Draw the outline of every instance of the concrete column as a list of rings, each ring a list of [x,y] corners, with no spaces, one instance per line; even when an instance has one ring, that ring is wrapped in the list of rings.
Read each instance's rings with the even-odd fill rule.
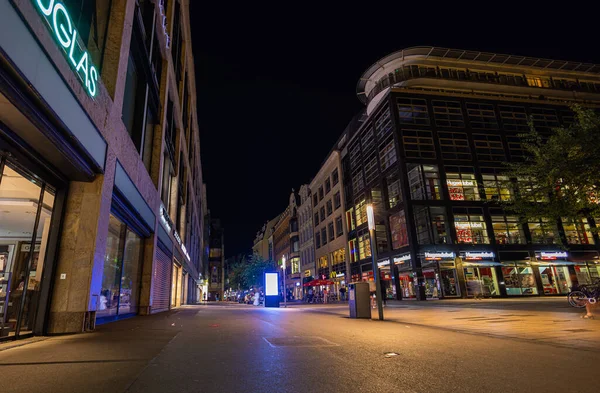
[[[102,280],[107,236],[114,180],[115,156],[108,151],[105,174],[99,176],[92,182],[71,182],[66,203],[65,215],[55,276],[48,328],[48,334],[73,333],[81,332],[94,325],[85,321],[94,321]]]

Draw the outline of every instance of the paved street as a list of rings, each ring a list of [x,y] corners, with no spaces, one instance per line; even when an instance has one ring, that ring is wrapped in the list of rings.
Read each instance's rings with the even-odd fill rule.
[[[99,327],[95,333],[51,338],[0,352],[0,374],[3,378],[2,392],[324,392],[453,392],[462,391],[485,392],[572,392],[594,390],[599,383],[598,362],[600,358],[600,321],[581,321],[578,311],[561,307],[559,301],[543,301],[534,302],[484,301],[477,303],[467,301],[390,304],[385,311],[390,321],[350,320],[345,305],[293,305],[286,309],[267,309],[235,304],[188,306],[176,311],[149,317],[139,317]],[[395,352],[397,356],[385,357],[387,352]]]

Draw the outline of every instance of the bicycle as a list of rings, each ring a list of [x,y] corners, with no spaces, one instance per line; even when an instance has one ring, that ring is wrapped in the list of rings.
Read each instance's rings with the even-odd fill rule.
[[[573,288],[567,295],[568,302],[572,307],[579,308],[585,308],[586,304],[596,304],[600,296],[600,279],[596,279],[594,284],[586,284],[582,285],[577,288]]]

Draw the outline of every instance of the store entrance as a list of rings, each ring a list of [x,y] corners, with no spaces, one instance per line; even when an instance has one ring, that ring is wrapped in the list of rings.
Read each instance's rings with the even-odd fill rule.
[[[423,276],[424,276],[426,299],[438,299],[440,295],[440,291],[439,284],[438,275],[434,269],[423,270]]]
[[[487,297],[500,295],[499,290],[495,267],[486,267],[474,266],[464,268],[467,293],[467,296],[482,296]]]
[[[558,266],[540,265],[539,268],[544,294],[548,295],[559,294],[567,294],[572,286],[567,266]]]
[[[49,237],[51,217],[54,205],[55,190],[32,173],[11,160],[5,155],[0,155],[0,338],[12,338],[32,333],[37,309],[40,299],[41,283],[44,271],[47,242]]]

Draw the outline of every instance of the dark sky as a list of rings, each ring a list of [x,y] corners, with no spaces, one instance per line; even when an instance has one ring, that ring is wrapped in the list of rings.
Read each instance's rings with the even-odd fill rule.
[[[315,6],[300,2],[279,2],[279,6],[256,5],[255,1],[242,5],[226,2],[208,2],[195,0],[191,2],[191,22],[196,72],[200,133],[204,180],[207,185],[208,205],[213,217],[220,218],[225,228],[225,256],[250,251],[255,234],[265,221],[285,210],[291,189],[309,182],[351,118],[362,106],[355,94],[356,83],[363,71],[380,58],[394,51],[413,46],[437,46],[600,63],[600,54],[596,48],[597,36],[591,19],[586,23],[585,10],[546,6],[527,9],[523,2],[511,5],[507,2],[479,2],[472,6],[465,2],[451,2],[449,10],[440,8],[433,2],[418,2],[421,6],[412,8],[402,1],[391,3],[362,2],[353,8],[349,2],[336,5],[323,1]]]

